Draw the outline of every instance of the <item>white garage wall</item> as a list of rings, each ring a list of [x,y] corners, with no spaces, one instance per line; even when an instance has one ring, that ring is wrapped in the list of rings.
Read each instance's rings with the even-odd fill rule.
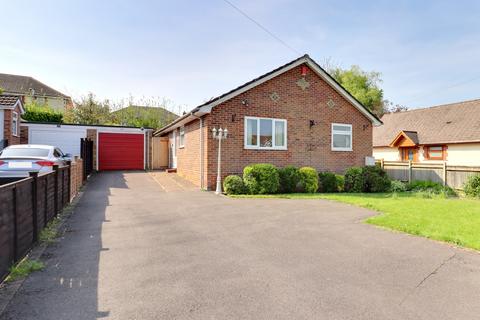
[[[65,153],[69,153],[73,156],[80,156],[80,139],[86,137],[86,128],[83,127],[63,126],[58,127],[53,125],[35,125],[29,124],[29,144],[42,144],[55,146],[60,148]]]

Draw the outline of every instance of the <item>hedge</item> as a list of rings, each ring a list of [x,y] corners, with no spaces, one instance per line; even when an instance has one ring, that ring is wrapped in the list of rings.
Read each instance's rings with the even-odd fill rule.
[[[243,180],[248,193],[253,194],[271,194],[276,193],[279,189],[280,183],[279,178],[279,174],[277,169],[274,165],[270,164],[255,164],[244,167]]]

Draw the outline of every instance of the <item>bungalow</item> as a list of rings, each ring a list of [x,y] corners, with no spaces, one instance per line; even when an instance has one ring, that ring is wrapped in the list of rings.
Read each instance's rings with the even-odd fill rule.
[[[217,154],[218,142],[212,136],[212,128],[228,128],[228,137],[222,144],[222,176],[242,173],[244,167],[252,163],[271,163],[280,167],[288,165],[303,166],[311,166],[322,171],[344,172],[349,166],[364,165],[367,157],[372,157],[372,127],[381,125],[381,121],[352,96],[312,59],[307,54],[240,86],[197,107],[153,134],[169,138],[169,166],[176,169],[178,173],[204,189],[214,189],[217,170]]]
[[[390,161],[408,161],[428,163],[442,162],[446,161],[450,165],[480,166],[480,99],[437,106],[428,108],[412,110],[398,113],[385,114],[382,118],[384,125],[373,130],[373,153],[375,158]]]
[[[0,86],[3,90],[4,94],[7,94],[20,96],[24,105],[34,101],[41,105],[47,105],[57,110],[62,111],[66,108],[72,107],[73,105],[72,99],[68,96],[31,77],[27,76],[16,75],[0,73]]]
[[[0,151],[4,148],[9,145],[16,144],[20,144],[20,118],[24,111],[22,102],[21,97],[14,95],[10,95],[2,94],[0,97]]]

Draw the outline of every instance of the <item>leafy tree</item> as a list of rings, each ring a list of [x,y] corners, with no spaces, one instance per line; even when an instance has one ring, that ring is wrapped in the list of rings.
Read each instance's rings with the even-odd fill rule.
[[[330,70],[330,74],[349,92],[366,107],[377,115],[381,115],[384,111],[383,90],[379,87],[379,83],[381,83],[380,73],[376,72],[366,72],[361,70],[359,66],[354,65],[349,69],[343,69],[338,67]]]
[[[48,122],[61,123],[63,120],[63,113],[55,110],[47,105],[41,105],[36,102],[37,101],[33,101],[25,105],[25,112],[22,116],[22,120],[23,119],[27,121],[38,122]]]
[[[123,108],[116,111],[112,112],[112,121],[116,124],[121,125],[141,127],[160,128],[166,125],[178,117],[177,115],[167,110],[165,107],[161,106],[157,107],[129,105],[128,107]]]
[[[4,91],[3,88],[0,87],[0,95],[3,94]]]
[[[87,124],[99,125],[104,124],[112,124],[112,116],[110,112],[110,102],[106,100],[102,102],[98,101],[93,93],[89,93],[87,96],[83,96],[79,101],[77,101],[73,107],[65,112],[64,118],[66,123]]]

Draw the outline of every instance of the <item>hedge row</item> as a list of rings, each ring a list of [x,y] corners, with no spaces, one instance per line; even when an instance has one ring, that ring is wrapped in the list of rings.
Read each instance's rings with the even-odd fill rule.
[[[298,168],[293,166],[289,166],[282,168],[278,168],[270,164],[253,164],[244,168],[243,177],[233,175],[226,178],[223,183],[226,194],[264,194],[287,193],[311,193],[320,192],[324,193],[335,192],[384,192],[390,190],[390,180],[382,169],[375,167],[356,167],[348,169],[345,176],[335,174],[331,172],[317,172],[313,167],[306,167]]]

